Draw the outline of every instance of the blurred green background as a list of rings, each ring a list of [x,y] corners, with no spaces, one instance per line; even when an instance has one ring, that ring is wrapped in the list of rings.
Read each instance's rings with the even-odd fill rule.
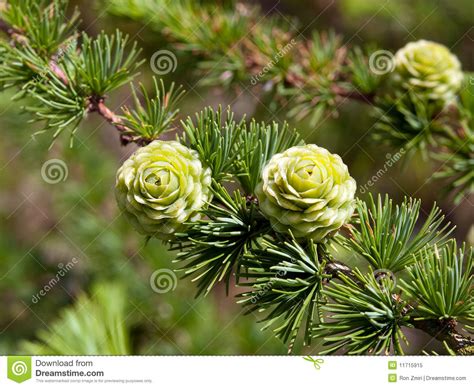
[[[156,294],[150,286],[150,275],[159,268],[173,268],[172,255],[156,240],[146,243],[118,214],[113,195],[115,172],[121,163],[133,150],[133,146],[121,147],[114,129],[95,116],[88,117],[81,126],[71,150],[66,136],[51,147],[49,135],[32,137],[35,130],[21,110],[27,101],[11,101],[12,94],[2,93],[0,101],[0,354],[21,352],[23,340],[35,340],[38,330],[47,329],[58,317],[63,308],[72,304],[82,292],[90,293],[92,285],[106,281],[118,282],[126,289],[127,301],[126,323],[131,332],[132,354],[285,354],[287,349],[267,331],[262,332],[255,316],[245,316],[233,296],[241,291],[235,288],[227,298],[223,287],[218,287],[206,298],[194,299],[195,287],[189,279],[180,279],[175,290],[164,294]],[[352,45],[372,43],[394,51],[409,41],[424,38],[444,43],[460,58],[465,70],[474,70],[474,27],[474,8],[471,0],[386,0],[342,0],[298,1],[260,1],[263,9],[297,23],[308,37],[313,30],[334,29],[344,36],[344,41]],[[341,155],[359,184],[363,185],[383,166],[392,150],[382,148],[371,140],[370,132],[373,122],[369,108],[350,101],[341,108],[339,117],[325,120],[311,128],[307,122],[289,122],[304,134],[306,139]],[[466,240],[472,225],[474,211],[472,197],[455,206],[450,199],[439,197],[440,183],[429,179],[438,166],[418,155],[396,164],[374,184],[372,192],[389,193],[397,200],[409,195],[422,199],[426,212],[437,201],[447,216],[457,227],[455,234],[459,240]],[[209,105],[230,104],[238,116],[246,115],[261,120],[285,121],[285,111],[272,112],[249,91],[197,87],[198,78],[193,72],[197,62],[188,56],[182,56],[178,55],[178,69],[165,80],[181,84],[188,92],[181,106],[181,119]],[[143,58],[149,59],[156,50],[170,47],[160,35],[143,25],[107,15],[100,2],[85,1],[75,1],[82,13],[82,27],[91,34],[104,30],[123,29],[144,48]],[[56,184],[46,183],[41,176],[41,167],[47,161],[55,158],[66,162],[68,178]],[[74,257],[78,262],[46,295],[35,302],[32,298]],[[110,105],[117,108],[129,99],[129,88],[110,96]],[[152,74],[146,61],[139,78],[147,85]],[[315,346],[297,351],[312,352]]]

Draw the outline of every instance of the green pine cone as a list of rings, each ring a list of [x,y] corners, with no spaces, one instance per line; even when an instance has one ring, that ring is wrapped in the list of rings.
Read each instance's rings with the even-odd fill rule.
[[[119,208],[123,211],[130,223],[141,233],[148,236],[153,236],[166,240],[172,239],[174,233],[178,231],[184,222],[197,220],[199,216],[199,211],[210,199],[211,172],[209,168],[204,168],[201,163],[196,152],[175,141],[155,141],[137,150],[122,166],[117,172],[115,193]]]
[[[273,156],[262,172],[262,180],[257,187],[256,194],[260,204],[260,209],[270,221],[273,228],[280,233],[292,233],[295,238],[305,238],[320,242],[330,235],[334,234],[352,216],[354,209],[354,197],[356,189],[356,182],[349,174],[348,169],[339,156],[313,144],[301,146],[296,146]]]
[[[463,76],[460,63],[457,57],[449,51],[449,49],[443,45],[433,42],[424,40],[420,40],[415,42],[411,42],[396,52],[394,60],[395,66],[392,78],[403,90],[410,90],[416,93],[419,97],[438,102],[445,105],[452,101],[461,87]]]

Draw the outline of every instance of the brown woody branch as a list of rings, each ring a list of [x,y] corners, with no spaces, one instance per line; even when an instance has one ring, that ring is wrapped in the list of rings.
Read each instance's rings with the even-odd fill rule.
[[[335,84],[331,86],[331,90],[338,96],[343,98],[347,98],[359,101],[370,105],[374,105],[374,101],[375,95],[373,94],[364,94],[356,90],[348,90],[343,88],[338,85]]]
[[[17,29],[4,20],[0,18],[0,31],[1,31],[8,35],[13,41],[14,42],[20,43],[22,44],[26,42],[26,39],[20,30]]]
[[[147,144],[152,140],[136,136],[133,136],[131,131],[123,122],[120,116],[117,115],[106,106],[104,97],[96,96],[89,97],[89,101],[88,112],[97,112],[101,116],[109,123],[115,127],[120,133],[120,141],[123,146],[127,145],[131,143],[135,143],[142,147]]]
[[[436,319],[421,320],[411,319],[410,322],[415,328],[423,331],[442,342],[446,342],[447,346],[460,355],[474,355],[474,339],[470,337],[462,335],[456,330],[457,322],[453,319],[434,320]]]

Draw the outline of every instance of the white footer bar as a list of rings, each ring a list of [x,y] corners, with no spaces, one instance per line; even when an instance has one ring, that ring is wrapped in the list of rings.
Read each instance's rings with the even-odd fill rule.
[[[67,357],[45,356],[1,356],[0,361],[0,387],[36,386],[41,387],[122,387],[126,386],[141,387],[204,387],[208,388],[261,387],[309,387],[336,386],[375,387],[429,387],[434,386],[446,388],[474,386],[474,357],[434,356],[377,357],[355,356],[308,357],[296,356],[145,356],[115,357],[93,356]]]

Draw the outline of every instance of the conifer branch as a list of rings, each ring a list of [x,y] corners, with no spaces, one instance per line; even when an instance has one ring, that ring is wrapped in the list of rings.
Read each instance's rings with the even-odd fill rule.
[[[0,30],[7,34],[11,38],[13,42],[22,45],[28,44],[28,38],[24,34],[24,33],[10,25],[10,24],[1,18],[0,19]],[[58,65],[54,55],[49,62],[49,68],[63,83],[67,85],[69,81],[68,81],[67,77],[60,67]]]
[[[403,315],[408,315],[407,325],[424,332],[441,342],[445,342],[456,354],[463,355],[474,355],[474,338],[461,333],[457,330],[458,322],[454,319],[418,319],[409,315],[416,309],[415,305],[407,304],[403,310]],[[327,274],[331,275],[331,279],[336,279],[349,278],[357,282],[356,278],[351,267],[339,261],[333,260],[326,263],[325,270]],[[401,301],[403,297],[399,294],[393,294],[392,297],[395,301]]]
[[[456,329],[458,324],[455,319],[418,319],[414,317],[410,317],[410,314],[417,308],[413,305],[407,304],[403,311],[403,315],[408,315],[407,325],[413,327],[426,333],[441,342],[445,342],[454,352],[460,355],[474,355],[474,338],[461,333]],[[347,278],[359,283],[351,267],[339,261],[332,259],[325,264],[325,273],[331,276],[331,280]],[[395,300],[400,302],[403,297],[399,294],[393,294],[392,297]]]
[[[413,327],[422,331],[442,342],[446,342],[450,349],[452,349],[457,355],[474,355],[474,338],[462,334],[455,328],[457,324],[455,320],[418,320],[412,319],[409,321],[413,326]]]
[[[50,82],[45,79],[49,73],[67,88],[74,92],[78,110],[82,110],[79,99],[84,100],[85,109],[82,114],[96,112],[119,131],[121,144],[126,145],[133,142],[141,146],[145,145],[155,139],[136,132],[137,128],[130,127],[123,117],[113,112],[105,103],[105,92],[111,88],[116,88],[123,82],[120,77],[125,81],[132,77],[124,72],[129,67],[136,68],[142,63],[136,61],[135,45],[127,58],[123,58],[124,62],[120,65],[118,57],[126,42],[126,37],[123,41],[119,32],[109,42],[103,33],[94,42],[83,33],[83,49],[88,53],[82,53],[84,64],[79,64],[80,60],[77,56],[81,52],[75,47],[77,38],[76,34],[65,37],[66,40],[58,45],[56,51],[47,58],[41,49],[36,50],[30,46],[29,37],[22,30],[11,25],[4,18],[0,18],[0,28],[12,41],[13,46],[18,45],[19,51],[23,47],[34,56],[38,64],[34,66],[27,64],[34,72],[31,93],[36,94],[41,88],[40,82]],[[177,100],[172,89],[167,95],[163,88],[156,92],[163,94],[163,114],[170,113]],[[55,18],[58,11],[59,4],[64,5],[62,0],[58,0],[49,6],[48,16],[38,15],[40,17],[49,17],[56,22]],[[107,59],[103,60],[98,56],[104,56],[116,62],[110,64],[110,70],[104,69],[102,74],[98,73]],[[73,122],[71,109],[71,120],[65,118],[55,133],[54,138],[63,130],[66,125]],[[50,113],[46,113],[48,108],[38,108],[38,115],[43,118],[52,117]],[[76,72],[65,71],[65,67],[59,62],[70,61]],[[117,48],[112,55],[105,53],[115,44]],[[80,121],[78,111],[74,121],[76,128]],[[46,103],[43,97],[37,94],[37,100],[42,103]],[[167,119],[162,124],[170,126],[172,120]],[[47,128],[56,125],[53,121],[49,121]],[[41,61],[47,62],[47,67],[42,69]],[[25,74],[25,83],[31,82],[26,78],[31,76]],[[70,25],[74,24],[76,16],[73,16]],[[42,3],[35,6],[39,12]],[[90,79],[89,69],[94,73]],[[80,84],[84,81],[78,77],[84,79],[87,85]],[[104,83],[97,85],[97,80]],[[176,115],[176,111],[172,115],[173,119]],[[28,4],[20,5],[27,8]],[[167,101],[171,103],[167,108]],[[182,91],[177,97],[181,97]],[[72,133],[76,132],[74,127]],[[167,129],[163,127],[160,131]]]
[[[111,111],[105,104],[103,97],[92,96],[88,99],[90,103],[89,108],[89,112],[96,112],[102,116],[105,120],[115,127],[121,132],[128,130],[121,123],[120,118]],[[0,30],[4,32],[17,43],[22,44],[28,44],[28,38],[20,31],[13,27],[7,22],[0,18]],[[54,55],[49,61],[49,69],[66,85],[70,84],[66,75],[57,63]],[[122,144],[126,145],[128,143],[127,139],[121,138]]]

